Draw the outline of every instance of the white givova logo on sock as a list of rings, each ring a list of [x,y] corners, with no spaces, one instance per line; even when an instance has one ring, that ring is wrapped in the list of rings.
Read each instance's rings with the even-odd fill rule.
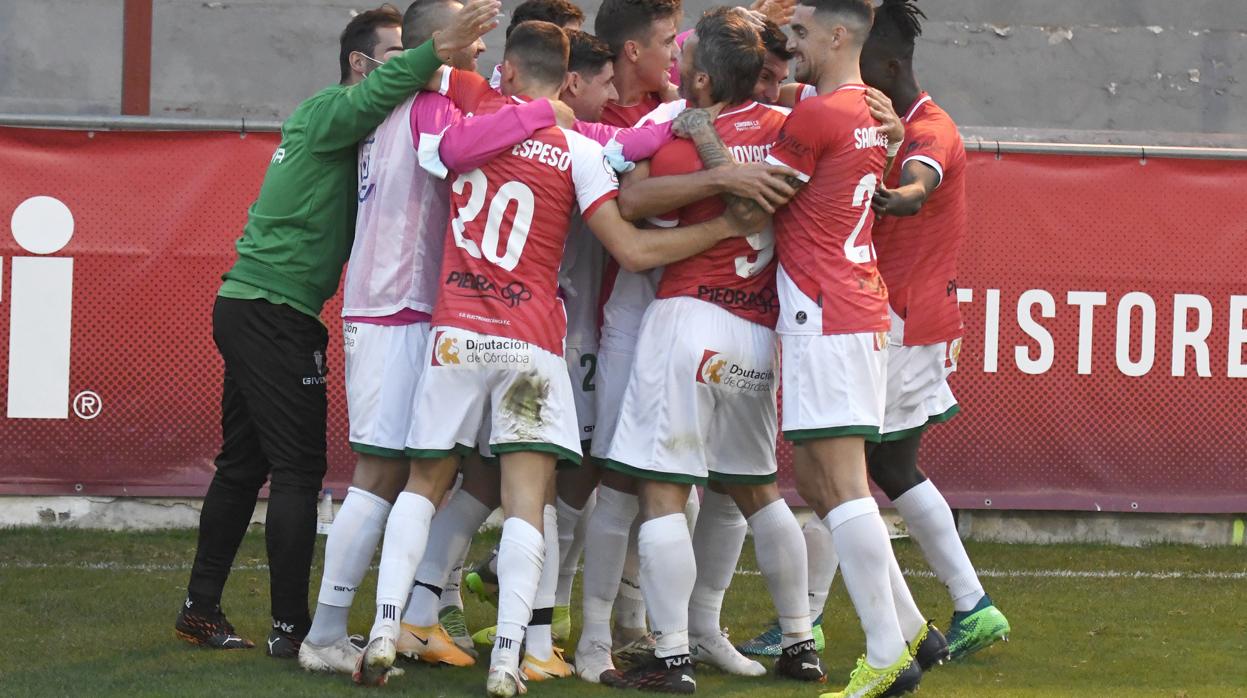
[[[12,257],[8,298],[3,298],[3,262],[0,258],[0,301],[7,300],[10,306],[9,360],[6,417],[16,419],[68,419],[73,279],[73,258],[52,256],[68,244],[74,234],[74,218],[68,207],[60,200],[49,196],[35,196],[25,200],[12,212],[9,231],[20,248],[33,256]],[[98,415],[101,401],[96,393],[84,391],[74,398],[74,411],[82,419],[91,419]]]

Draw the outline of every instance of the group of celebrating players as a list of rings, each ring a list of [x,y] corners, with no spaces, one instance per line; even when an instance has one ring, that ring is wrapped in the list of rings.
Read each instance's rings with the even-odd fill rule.
[[[747,654],[776,656],[774,672],[799,681],[823,682],[821,612],[837,565],[866,634],[866,650],[840,696],[890,696],[916,689],[924,671],[1005,638],[1009,624],[982,589],[942,496],[916,465],[922,431],[958,411],[946,379],[956,366],[961,334],[954,267],[965,227],[965,152],[953,121],[918,86],[911,63],[922,12],[909,0],[803,0],[710,10],[682,35],[680,0],[603,0],[591,35],[580,30],[584,14],[567,0],[528,0],[515,11],[492,82],[474,72],[483,43],[457,51],[421,92],[401,104],[359,147],[358,215],[343,295],[350,441],[359,458],[354,481],[330,532],[316,613],[297,655],[308,670],[350,672],[362,684],[385,684],[399,655],[460,667],[476,662],[457,591],[471,537],[499,505],[504,520],[496,555],[467,574],[467,585],[497,605],[497,624],[476,637],[492,644],[486,690],[491,697],[523,694],[530,682],[577,675],[588,682],[662,692],[693,693],[697,663],[752,677],[768,671]],[[948,639],[919,612],[897,564],[867,476],[891,499],[953,601]],[[718,616],[748,529],[776,612],[776,626],[737,648],[721,628]],[[416,0],[401,17],[401,46],[415,48],[464,12],[497,11],[493,1]],[[375,623],[363,649],[348,639],[346,615],[383,533]],[[776,446],[782,436],[793,444],[797,488],[815,514],[803,528],[778,491]],[[571,587],[583,552],[583,625],[572,665],[554,644],[569,637]],[[385,80],[388,54],[368,55],[367,80]],[[364,17],[397,30],[398,13],[383,8]]]

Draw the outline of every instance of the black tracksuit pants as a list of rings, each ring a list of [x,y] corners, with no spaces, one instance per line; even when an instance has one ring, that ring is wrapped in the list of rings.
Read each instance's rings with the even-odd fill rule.
[[[327,330],[320,321],[290,307],[261,300],[240,300],[217,297],[213,312],[213,337],[225,364],[222,400],[222,449],[215,461],[217,470],[203,503],[195,561],[188,586],[188,605],[208,610],[218,605],[237,551],[254,510],[260,488],[269,479],[270,493],[265,529],[270,574],[272,618],[300,637],[311,627],[308,609],[309,573],[314,550],[317,500],[326,470],[326,368]]]

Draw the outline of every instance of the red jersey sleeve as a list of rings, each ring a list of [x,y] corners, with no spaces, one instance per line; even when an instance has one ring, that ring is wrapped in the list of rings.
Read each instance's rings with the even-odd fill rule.
[[[814,100],[806,100],[799,103],[788,116],[781,130],[777,141],[767,158],[767,162],[796,170],[802,182],[808,182],[814,171],[819,157],[823,150],[827,131],[826,115],[818,102]]]

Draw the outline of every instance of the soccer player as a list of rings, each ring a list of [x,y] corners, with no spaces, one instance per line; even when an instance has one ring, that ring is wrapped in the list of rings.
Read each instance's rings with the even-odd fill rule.
[[[347,640],[347,617],[354,594],[372,558],[391,505],[406,482],[409,464],[404,452],[414,389],[421,367],[418,359],[428,334],[430,315],[436,295],[445,227],[449,218],[447,185],[419,168],[416,149],[428,141],[456,137],[477,149],[461,167],[475,167],[556,120],[548,101],[510,106],[476,120],[454,123],[453,132],[443,132],[457,119],[448,98],[423,91],[400,104],[360,146],[356,232],[344,287],[344,335],[347,397],[351,448],[358,454],[354,478],[326,543],[325,569],[313,625],[299,651],[300,665],[310,670],[352,672],[361,651]],[[403,47],[416,46],[451,25],[463,6],[455,0],[417,0],[403,14]],[[473,660],[450,642],[436,621],[405,629],[400,648],[428,662],[467,665]],[[471,71],[485,45],[480,40],[450,55],[450,65]]]
[[[957,660],[1008,636],[1009,622],[987,596],[959,537],[948,503],[918,466],[919,447],[925,427],[951,419],[959,409],[946,379],[955,368],[961,344],[962,326],[957,300],[956,261],[965,232],[965,151],[955,123],[920,87],[913,70],[914,41],[921,33],[922,11],[910,0],[886,0],[876,11],[875,22],[860,58],[864,82],[883,91],[904,116],[906,127],[899,166],[874,196],[872,206],[879,217],[873,232],[880,273],[887,285],[891,314],[887,390],[880,444],[868,446],[868,466],[871,477],[895,505],[938,578],[947,587],[955,609],[947,636],[952,658]]]
[[[565,329],[561,300],[557,296],[557,270],[573,210],[579,207],[590,229],[627,268],[638,269],[672,262],[700,252],[723,239],[752,232],[748,225],[732,217],[661,233],[641,234],[617,214],[614,172],[605,166],[600,145],[574,132],[553,128],[544,130],[479,169],[460,174],[452,185],[452,207],[458,209],[449,227],[442,267],[444,280],[435,308],[431,338],[424,356],[428,363],[417,386],[408,451],[416,458],[407,486],[390,512],[378,581],[378,614],[357,675],[361,684],[383,683],[395,657],[399,609],[405,600],[425,543],[434,506],[453,478],[458,450],[474,447],[487,418],[491,450],[501,458],[504,522],[498,562],[500,584],[497,634],[486,689],[491,696],[510,696],[525,690],[520,674],[519,646],[531,617],[546,546],[558,544],[543,533],[544,505],[550,492],[556,457],[579,462],[580,452],[571,387],[561,355]],[[562,30],[550,23],[534,22],[518,26],[508,41],[503,64],[503,91],[517,101],[556,97],[566,77],[568,42]],[[441,78],[442,91],[455,90],[455,71]]]
[[[768,160],[796,169],[802,189],[774,218],[778,253],[784,438],[793,442],[800,492],[830,530],[845,582],[867,638],[867,647],[842,695],[852,696],[894,695],[917,687],[923,673],[909,647],[921,652],[942,642],[916,608],[892,551],[885,526],[868,486],[864,443],[879,440],[883,417],[889,321],[887,291],[876,264],[871,238],[872,216],[870,200],[885,169],[889,140],[866,107],[858,60],[873,21],[874,9],[869,0],[807,0],[796,7],[791,26],[797,80],[816,85],[818,94],[797,104]]]
[[[643,522],[640,527],[641,581],[657,637],[656,659],[626,672],[616,685],[666,692],[692,693],[696,687],[689,655],[734,674],[762,675],[764,667],[739,655],[719,626],[719,610],[743,543],[746,516],[754,530],[760,563],[783,624],[785,653],[776,666],[779,674],[808,681],[826,680],[812,637],[805,585],[805,552],[800,527],[775,485],[775,441],[777,434],[774,325],[777,314],[773,234],[767,229],[746,239],[725,241],[704,253],[665,268],[655,300],[645,313],[636,350],[648,359],[646,365],[636,364],[628,385],[606,467],[638,477]],[[725,105],[713,124],[707,116],[698,123],[697,148],[683,140],[663,147],[650,163],[649,174],[656,181],[701,169],[698,152],[710,168],[737,160],[761,162],[777,136],[788,111],[751,100],[766,54],[756,30],[736,12],[724,7],[705,15],[684,44],[680,90],[690,106]],[[651,220],[659,228],[691,223],[718,216],[725,206],[717,197],[695,201]],[[710,479],[719,492],[709,491],[692,539],[682,512],[691,486]],[[676,120],[677,129],[690,130],[683,116]]]
[[[237,247],[239,259],[225,275],[213,312],[214,338],[225,362],[222,404],[223,444],[201,514],[198,545],[185,600],[174,626],[180,638],[197,645],[225,649],[253,647],[253,643],[238,635],[219,606],[233,560],[254,510],[259,488],[270,479],[270,496],[265,531],[269,557],[272,627],[267,648],[271,656],[294,657],[311,624],[306,598],[315,536],[316,504],[326,466],[326,410],[327,332],[318,317],[325,300],[335,293],[351,244],[356,208],[355,172],[357,143],[421,85],[454,52],[464,49],[493,27],[499,4],[494,0],[473,0],[452,26],[415,49],[404,51],[400,44],[401,17],[391,7],[365,12],[350,20],[340,39],[340,81],[299,105],[284,125],[281,139]]]

